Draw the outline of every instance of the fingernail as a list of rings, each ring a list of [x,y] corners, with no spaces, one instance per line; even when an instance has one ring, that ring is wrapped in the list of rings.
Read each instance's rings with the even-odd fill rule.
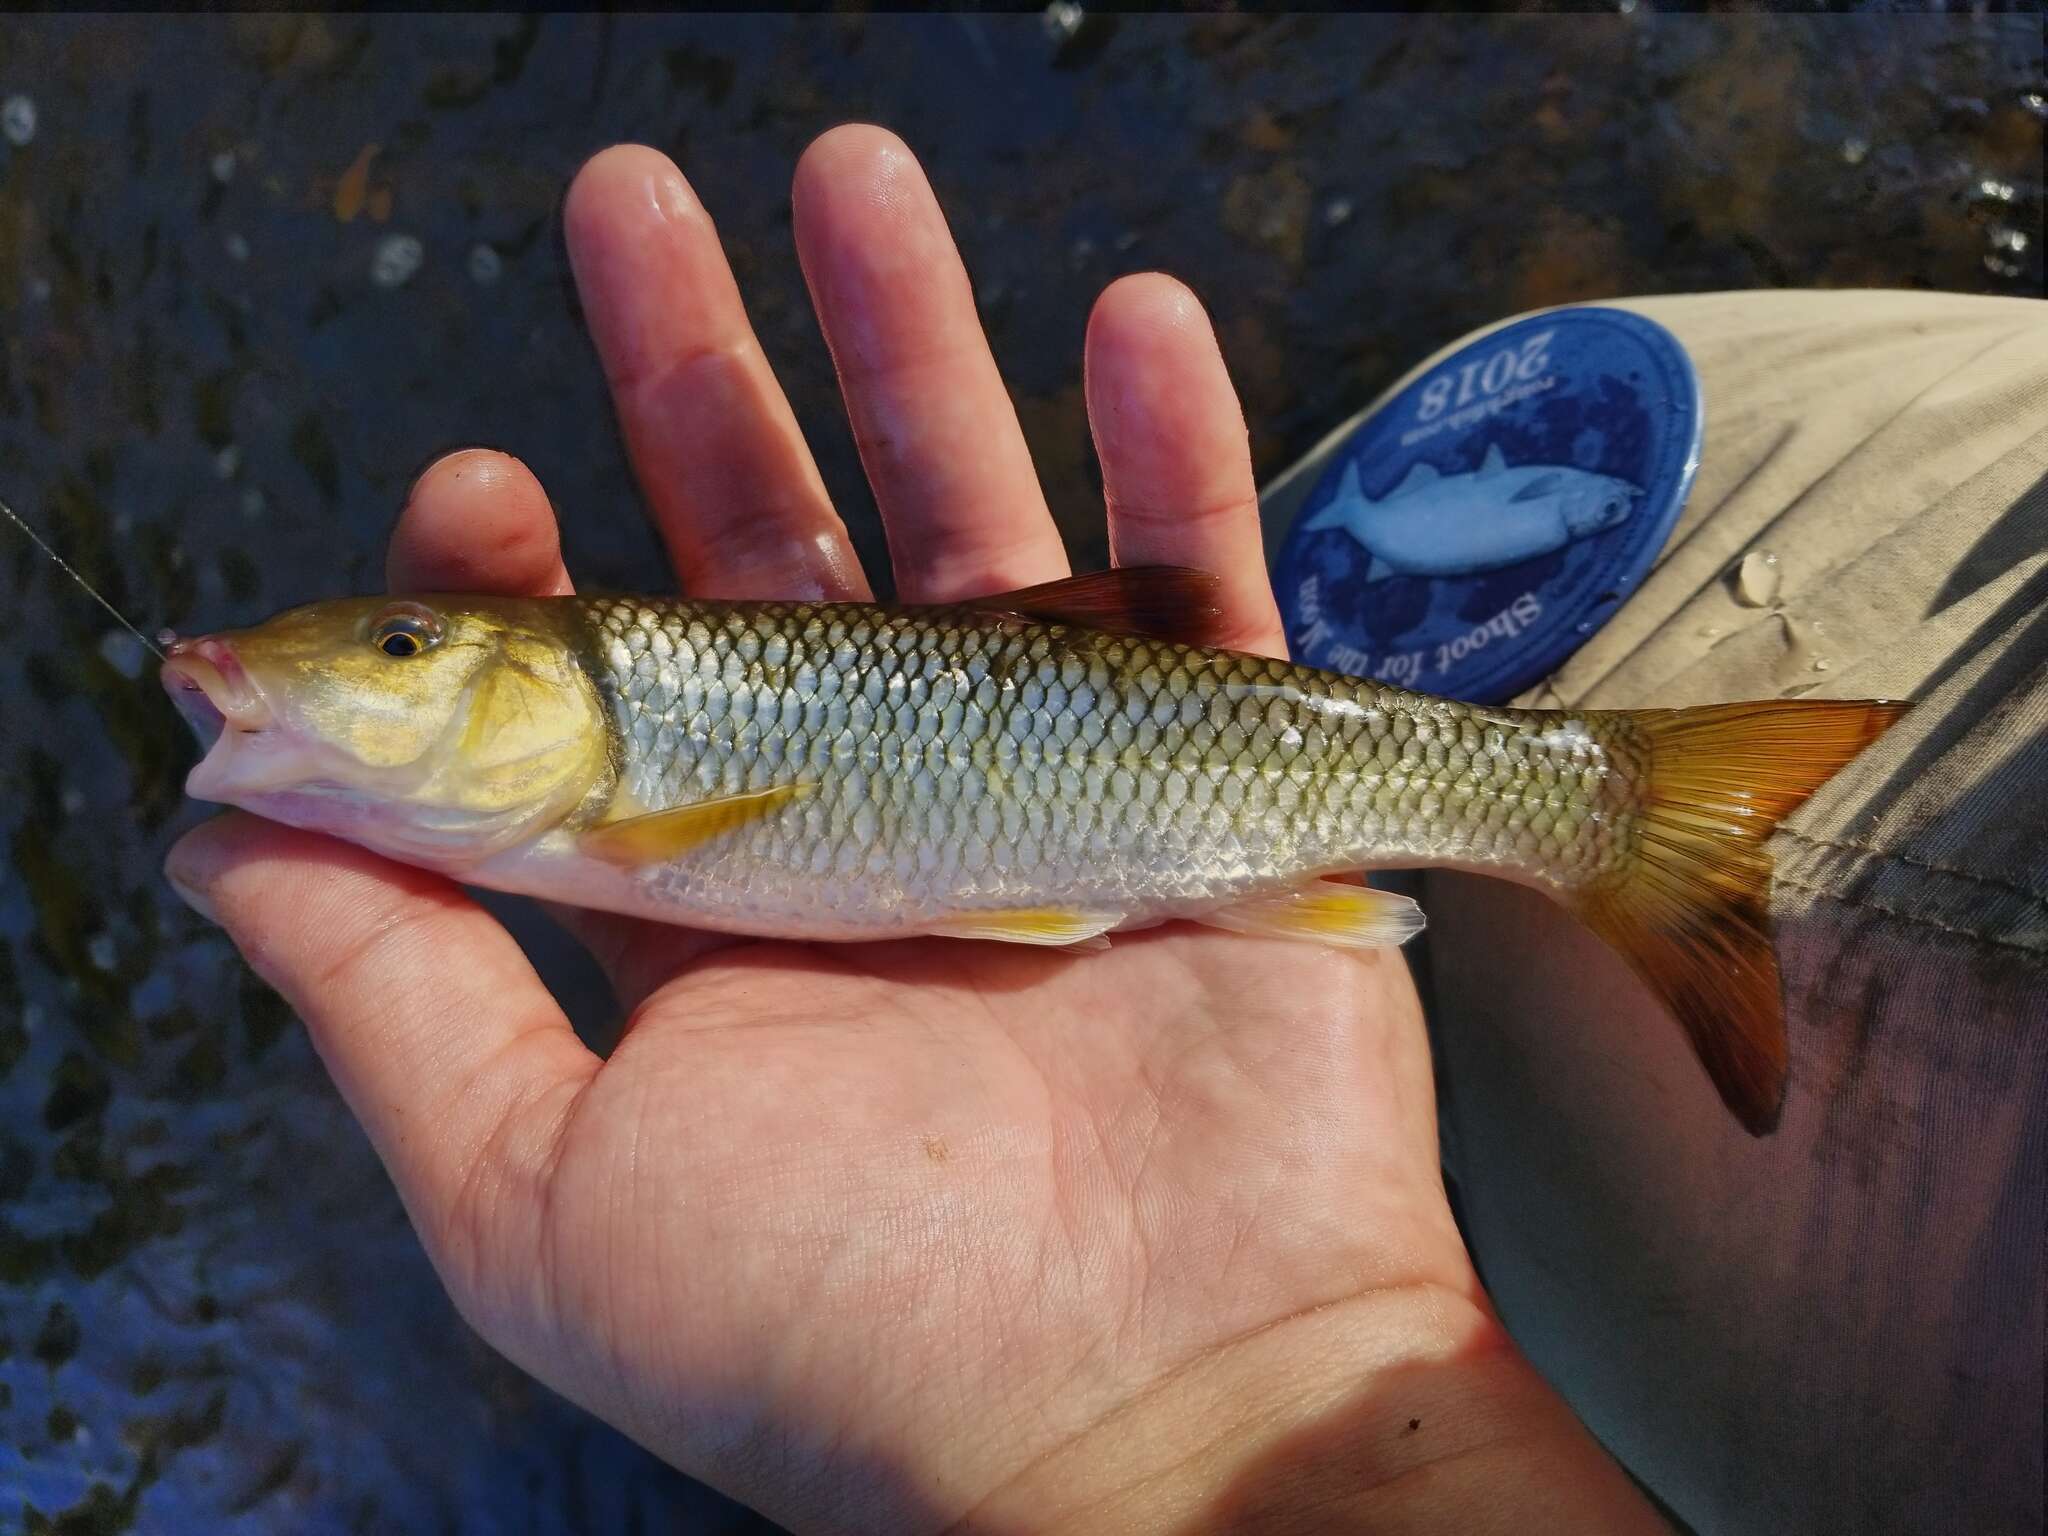
[[[644,184],[644,193],[650,206],[663,221],[672,223],[692,220],[700,216],[702,209],[682,175],[671,168],[664,167],[647,177]]]
[[[208,922],[220,926],[220,919],[209,894],[218,860],[212,847],[218,823],[213,821],[188,833],[172,847],[165,859],[164,872],[166,882],[189,908]]]
[[[185,879],[175,870],[167,866],[165,872],[167,882],[184,903],[199,916],[210,923],[219,926],[220,920],[207,895],[201,888]]]
[[[405,500],[408,505],[414,499],[421,484],[445,465],[477,455],[489,454],[495,451],[483,445],[472,445],[449,450],[436,455],[416,475],[410,485]],[[453,472],[457,479],[461,478],[462,471],[458,466]]]

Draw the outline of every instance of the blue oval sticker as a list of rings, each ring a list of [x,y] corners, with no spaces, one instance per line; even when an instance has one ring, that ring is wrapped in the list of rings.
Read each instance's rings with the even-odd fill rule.
[[[1299,661],[1434,694],[1482,702],[1505,701],[1551,672],[1608,619],[1652,567],[1686,498],[1699,458],[1703,414],[1696,376],[1683,347],[1666,329],[1633,313],[1601,306],[1549,311],[1494,330],[1431,367],[1364,421],[1333,453],[1287,535],[1274,576],[1291,646]]]

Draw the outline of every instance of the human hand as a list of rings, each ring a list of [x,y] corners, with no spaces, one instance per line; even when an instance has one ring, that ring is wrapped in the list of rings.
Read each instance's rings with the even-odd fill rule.
[[[1553,1511],[1582,1530],[1652,1517],[1507,1343],[1480,1292],[1439,1183],[1432,1079],[1417,999],[1398,954],[1326,950],[1171,924],[1084,957],[945,939],[841,947],[738,940],[582,913],[568,918],[609,967],[631,1020],[607,1060],[584,1048],[507,933],[449,882],[337,842],[232,813],[190,834],[171,855],[171,877],[293,1005],[387,1165],[457,1306],[508,1357],[689,1471],[799,1529],[924,1530],[1475,1528]],[[796,172],[796,238],[908,602],[962,598],[1058,578],[1068,567],[938,206],[910,153],[879,129],[845,127],[814,143]],[[635,466],[686,592],[702,596],[864,597],[868,586],[748,322],[708,217],[672,164],[629,146],[585,166],[565,211],[571,256]],[[1153,274],[1113,284],[1087,328],[1087,396],[1118,562],[1197,565],[1218,573],[1235,645],[1280,655],[1242,418],[1205,315],[1184,287]],[[389,553],[394,590],[569,591],[549,502],[516,460],[472,451],[441,460],[417,484]]]

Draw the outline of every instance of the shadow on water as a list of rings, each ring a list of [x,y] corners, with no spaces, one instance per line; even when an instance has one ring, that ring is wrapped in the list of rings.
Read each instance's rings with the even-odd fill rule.
[[[1269,477],[1414,360],[1473,326],[1534,305],[1631,293],[1792,283],[2039,292],[2043,84],[2028,18],[1681,18],[1642,10],[1614,18],[952,17],[723,20],[255,15],[208,20],[0,18],[0,490],[143,627],[230,625],[312,597],[377,585],[383,536],[413,474],[440,449],[486,440],[521,453],[555,493],[572,566],[594,582],[647,587],[662,567],[630,484],[560,251],[558,202],[574,167],[603,144],[637,138],[675,153],[718,218],[755,322],[867,560],[882,571],[880,533],[789,244],[788,176],[805,142],[831,122],[865,116],[897,128],[926,159],[1077,563],[1105,557],[1077,363],[1089,302],[1118,273],[1164,266],[1210,302]],[[251,1532],[765,1530],[538,1388],[471,1340],[442,1296],[390,1190],[289,1017],[160,883],[161,851],[197,814],[178,795],[187,742],[136,646],[19,543],[0,537],[9,631],[0,691],[0,1530]],[[592,971],[536,920],[519,931],[592,1031],[609,1023]]]

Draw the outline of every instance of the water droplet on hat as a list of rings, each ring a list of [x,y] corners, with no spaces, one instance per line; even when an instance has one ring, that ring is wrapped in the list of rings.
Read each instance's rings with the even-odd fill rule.
[[[1778,556],[1764,551],[1752,551],[1741,559],[1734,574],[1734,593],[1738,601],[1748,607],[1767,607],[1777,599],[1781,583]]]

